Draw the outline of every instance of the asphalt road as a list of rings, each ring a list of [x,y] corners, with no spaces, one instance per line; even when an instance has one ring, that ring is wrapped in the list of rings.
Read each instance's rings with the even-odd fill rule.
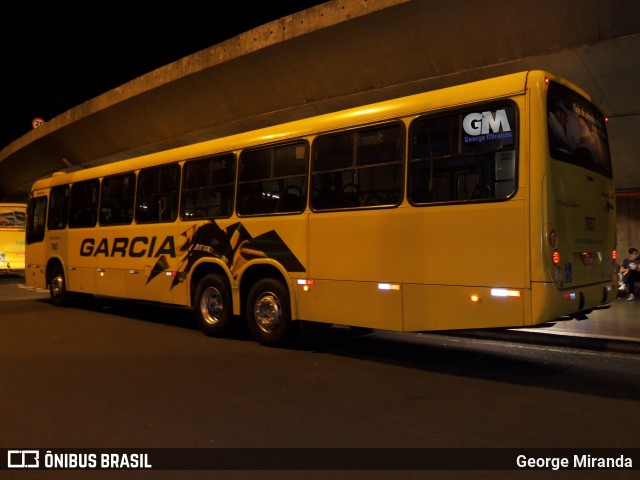
[[[537,344],[452,336],[379,333],[357,336],[348,328],[332,328],[289,349],[265,348],[242,335],[224,339],[205,338],[187,310],[99,298],[74,308],[55,308],[46,293],[27,289],[20,277],[0,277],[0,446],[7,448],[266,448],[560,448],[569,451],[582,448],[640,448],[640,355],[632,352],[596,351],[571,345]],[[185,478],[267,478],[243,472],[191,472],[179,477],[179,472],[92,472],[101,478]],[[331,476],[335,478],[428,478],[428,472],[373,472],[353,471]],[[561,478],[633,478],[638,471],[571,472]],[[86,472],[22,472],[13,478],[87,478]],[[474,473],[474,478],[543,478],[551,472],[523,471],[524,477],[515,477],[512,471]],[[284,471],[268,478],[300,478],[299,472]],[[446,471],[436,478],[472,478]],[[307,472],[305,478],[328,478],[325,472]]]

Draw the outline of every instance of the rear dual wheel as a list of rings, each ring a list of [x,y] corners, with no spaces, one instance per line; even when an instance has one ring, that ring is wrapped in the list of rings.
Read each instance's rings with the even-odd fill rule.
[[[225,278],[218,274],[208,274],[200,280],[194,293],[193,303],[196,320],[200,328],[205,335],[215,337],[225,336],[231,329],[233,319],[231,298],[229,285]]]
[[[257,282],[251,289],[247,298],[246,315],[248,327],[253,337],[262,344],[272,346],[282,345],[294,337],[296,331],[297,323],[291,321],[290,298],[288,289],[282,282],[272,279],[264,279]],[[229,284],[223,276],[218,274],[208,274],[200,280],[194,294],[193,302],[196,321],[205,335],[219,337],[229,333],[233,324],[232,304]]]
[[[272,279],[262,279],[252,287],[247,298],[246,313],[248,328],[255,339],[263,345],[276,346],[284,344],[295,336],[297,324],[291,320],[290,297],[288,289],[282,282]]]

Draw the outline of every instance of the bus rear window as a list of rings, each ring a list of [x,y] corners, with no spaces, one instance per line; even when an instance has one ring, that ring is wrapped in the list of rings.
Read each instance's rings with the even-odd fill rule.
[[[559,84],[551,82],[549,86],[547,103],[548,107],[548,133],[550,153],[552,158],[580,166],[612,178],[612,172],[604,117],[597,108],[586,99],[575,92]]]

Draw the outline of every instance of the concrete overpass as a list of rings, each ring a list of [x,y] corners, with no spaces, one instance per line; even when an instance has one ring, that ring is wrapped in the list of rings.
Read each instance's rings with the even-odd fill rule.
[[[640,192],[640,0],[528,0],[496,0],[480,4],[470,0],[429,1],[425,0],[334,0],[255,29],[153,71],[70,110],[21,137],[0,151],[0,198],[24,200],[34,179],[66,167],[102,164],[166,148],[384,99],[526,69],[545,69],[564,76],[586,89],[609,117],[609,130],[618,192]]]

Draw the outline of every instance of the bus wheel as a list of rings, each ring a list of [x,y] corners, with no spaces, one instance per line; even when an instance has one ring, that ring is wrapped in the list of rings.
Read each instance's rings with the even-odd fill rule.
[[[263,279],[256,283],[251,289],[248,296],[246,310],[248,326],[254,338],[262,344],[272,346],[280,345],[291,339],[295,332],[293,323],[291,319],[289,292],[285,285],[278,281],[271,279]]]
[[[200,280],[194,294],[193,304],[196,320],[200,328],[205,335],[216,337],[222,336],[228,332],[232,324],[231,297],[229,288],[225,279],[220,274],[208,274]]]
[[[58,306],[65,306],[69,304],[70,300],[70,294],[66,288],[66,282],[63,269],[61,265],[53,265],[51,273],[51,277],[49,283],[49,291],[53,303]]]

